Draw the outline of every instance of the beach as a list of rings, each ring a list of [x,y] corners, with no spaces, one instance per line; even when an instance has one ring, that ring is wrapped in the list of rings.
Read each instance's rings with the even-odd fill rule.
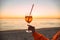
[[[33,33],[27,33],[26,30],[12,30],[8,31],[0,31],[0,40],[34,40],[32,34]],[[44,35],[46,37],[50,39],[51,40],[52,38],[56,33],[56,32],[60,31],[60,27],[55,27],[57,28],[46,28],[36,29],[37,32]]]

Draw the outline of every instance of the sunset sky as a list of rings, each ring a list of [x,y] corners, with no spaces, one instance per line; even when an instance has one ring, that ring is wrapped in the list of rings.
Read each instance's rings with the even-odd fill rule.
[[[32,4],[34,3],[34,7],[32,12],[32,16],[37,17],[52,17],[56,18],[59,17],[60,13],[59,15],[59,1],[57,0],[2,0],[1,3],[1,17],[4,17],[2,18],[7,17],[23,17],[27,14],[29,14]]]

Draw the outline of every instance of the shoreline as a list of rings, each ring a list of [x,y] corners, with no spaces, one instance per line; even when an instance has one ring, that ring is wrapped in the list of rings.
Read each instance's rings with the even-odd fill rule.
[[[9,31],[24,31],[28,29],[13,29],[11,30],[0,30],[0,32]],[[60,29],[60,27],[53,27],[49,28],[39,28],[35,30],[45,29],[49,30],[50,29]]]

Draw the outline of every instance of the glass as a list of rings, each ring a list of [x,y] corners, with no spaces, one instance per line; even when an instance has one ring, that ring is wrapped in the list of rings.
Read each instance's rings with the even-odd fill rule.
[[[28,24],[29,25],[31,23],[32,19],[33,19],[31,15],[34,5],[35,4],[33,4],[29,15],[25,16],[25,20]],[[33,32],[31,30],[27,30],[26,32]]]
[[[28,26],[31,22],[33,18],[31,17],[33,16],[25,16],[25,20],[28,24]],[[26,30],[26,32],[33,32],[30,30]]]

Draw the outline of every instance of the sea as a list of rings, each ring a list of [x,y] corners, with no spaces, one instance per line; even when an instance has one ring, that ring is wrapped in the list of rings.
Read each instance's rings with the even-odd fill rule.
[[[0,19],[0,31],[13,30],[21,30],[28,29],[28,26],[26,25],[31,25],[35,27],[36,29],[45,28],[46,28],[59,27],[60,27],[60,19],[33,19],[31,23],[29,24],[24,20],[26,19]]]

